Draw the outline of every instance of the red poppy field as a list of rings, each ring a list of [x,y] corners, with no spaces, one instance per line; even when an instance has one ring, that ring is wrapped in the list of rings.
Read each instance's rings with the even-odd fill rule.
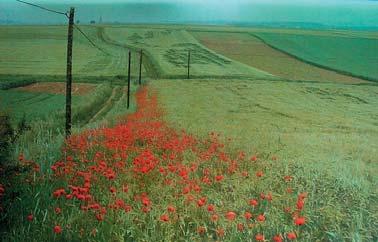
[[[284,241],[307,238],[313,234],[310,228],[313,218],[307,213],[307,202],[313,198],[297,186],[298,182],[289,169],[285,174],[273,169],[280,158],[261,156],[257,154],[247,154],[242,151],[232,152],[216,133],[210,133],[207,139],[201,139],[189,134],[184,130],[174,130],[164,122],[164,111],[159,106],[156,93],[148,87],[143,87],[136,95],[138,107],[136,112],[125,117],[123,122],[112,128],[104,128],[89,130],[71,137],[62,150],[63,157],[51,166],[52,175],[47,176],[40,174],[38,165],[21,154],[19,158],[23,166],[30,168],[29,175],[25,179],[29,195],[38,197],[38,187],[45,183],[50,183],[50,193],[43,195],[51,198],[51,204],[36,198],[32,200],[38,204],[30,204],[29,214],[22,214],[22,224],[27,223],[26,232],[33,238],[55,239],[68,241],[83,240],[105,240],[110,241],[131,240],[154,241],[202,240],[235,241]],[[276,176],[268,184],[266,177]],[[1,195],[8,192],[1,185]]]

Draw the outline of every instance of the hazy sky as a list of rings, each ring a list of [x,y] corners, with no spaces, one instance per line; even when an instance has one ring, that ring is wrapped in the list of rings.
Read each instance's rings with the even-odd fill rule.
[[[48,6],[59,11],[66,11],[71,6],[75,6],[77,10],[76,18],[85,23],[102,18],[104,22],[151,23],[258,23],[266,22],[285,23],[299,22],[332,26],[373,26],[378,28],[378,0],[24,0]],[[39,24],[65,23],[66,19],[61,16],[42,11],[13,0],[0,0],[0,23],[16,23]],[[124,4],[110,4],[112,3],[126,3]]]

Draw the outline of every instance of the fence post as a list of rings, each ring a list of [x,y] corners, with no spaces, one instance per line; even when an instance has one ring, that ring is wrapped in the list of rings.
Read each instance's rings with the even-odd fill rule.
[[[131,73],[131,52],[129,49],[128,62],[128,82],[127,97],[127,109],[129,109],[130,103],[130,87],[131,75],[130,77]]]
[[[142,61],[143,55],[143,51],[141,48],[140,53],[140,59],[139,74],[139,85],[141,85],[142,77]]]
[[[191,56],[191,52],[189,49],[188,54],[188,60],[187,69],[188,67],[187,74],[187,79],[190,79],[190,62]]]
[[[70,10],[69,18],[68,35],[67,54],[67,58],[66,79],[66,128],[65,132],[66,138],[70,136],[71,135],[72,119],[71,111],[72,93],[71,94],[72,88],[72,62],[73,32],[75,8],[71,7]]]

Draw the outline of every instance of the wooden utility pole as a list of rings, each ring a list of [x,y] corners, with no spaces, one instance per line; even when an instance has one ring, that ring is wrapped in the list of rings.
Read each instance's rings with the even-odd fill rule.
[[[188,67],[187,74],[187,79],[190,79],[190,62],[191,56],[191,52],[189,49],[188,54],[188,62],[187,69]]]
[[[71,135],[72,119],[71,111],[72,93],[71,94],[72,88],[72,63],[73,35],[73,30],[74,20],[75,8],[71,7],[70,10],[69,18],[68,35],[67,54],[67,58],[66,79],[66,133],[65,131],[66,138],[70,136]]]
[[[130,87],[131,75],[130,77],[131,73],[131,51],[129,51],[128,66],[128,83],[127,98],[127,109],[129,109],[130,103]]]
[[[139,74],[139,85],[141,85],[142,79],[142,61],[143,55],[143,51],[141,48],[140,53],[140,59]]]

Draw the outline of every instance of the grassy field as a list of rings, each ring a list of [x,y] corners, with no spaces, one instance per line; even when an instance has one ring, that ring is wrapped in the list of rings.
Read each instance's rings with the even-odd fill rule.
[[[0,29],[1,34],[0,39],[0,50],[3,54],[0,63],[0,75],[10,76],[15,75],[33,76],[37,75],[50,76],[61,76],[65,75],[66,67],[66,62],[67,30],[65,26],[48,26],[44,27],[36,26],[18,27],[8,26],[1,26]],[[77,31],[74,32],[73,67],[73,74],[77,77],[84,76],[99,77],[127,75],[127,49],[105,43],[99,36],[97,27],[86,26],[79,27],[101,48],[105,51],[105,53],[95,48]],[[135,77],[139,71],[139,53],[132,52],[132,73]]]
[[[208,32],[201,31],[199,32],[194,31],[190,33],[199,40],[203,44],[209,48],[219,53],[232,59],[249,65],[285,79],[294,80],[329,82],[359,83],[363,83],[367,81],[325,69],[306,63],[273,48],[272,48],[259,39],[247,33]]]
[[[267,43],[272,46],[299,58],[305,61],[342,72],[351,74],[358,77],[362,77],[369,80],[378,81],[378,71],[376,67],[378,64],[378,59],[376,54],[378,51],[378,38],[364,38],[356,36],[340,35],[317,35],[295,34],[258,33],[256,36],[262,39]]]
[[[235,61],[230,60],[226,57],[220,55],[202,45],[185,30],[173,30],[147,29],[120,27],[106,27],[105,34],[109,38],[137,49],[141,48],[145,49],[159,77],[187,77],[187,71],[188,51],[191,50],[191,73],[192,77],[204,77],[208,76],[231,77],[274,78],[269,74]]]
[[[0,161],[0,235],[3,241],[268,241],[288,241],[295,237],[300,241],[376,241],[378,222],[378,162],[378,85],[374,83],[314,66],[293,56],[273,48],[257,37],[284,38],[281,43],[320,61],[332,54],[348,59],[355,54],[356,59],[349,63],[342,62],[334,63],[316,63],[338,70],[351,67],[351,72],[375,74],[373,65],[360,66],[373,56],[367,52],[375,50],[369,43],[378,38],[378,33],[349,31],[315,31],[229,27],[141,25],[81,26],[107,54],[97,50],[75,31],[74,78],[87,83],[83,91],[74,87],[73,136],[64,142],[64,84],[54,82],[64,80],[66,31],[64,26],[26,26],[0,27],[0,52],[5,53],[0,61],[0,112],[8,111],[16,136],[1,140],[1,145],[11,143],[5,159]],[[129,49],[133,51],[131,108],[127,109],[124,76],[127,72],[126,54]],[[136,81],[140,48],[144,51],[144,87],[140,88]],[[305,42],[313,44],[308,52],[305,46],[289,46],[294,35]],[[186,80],[187,53],[191,50],[191,80]],[[19,130],[18,123],[26,115],[27,130]],[[320,45],[328,38],[333,49]],[[317,47],[330,52],[324,53],[312,53]],[[362,43],[365,49],[356,55]],[[336,39],[347,46],[336,45]],[[351,53],[347,58],[346,47]]]
[[[167,121],[178,129],[185,128],[190,132],[205,136],[214,131],[232,139],[233,149],[269,156],[275,155],[279,157],[279,168],[292,170],[303,187],[316,201],[311,205],[311,209],[319,223],[324,225],[328,234],[323,239],[332,241],[353,240],[371,241],[377,222],[378,205],[376,201],[378,182],[376,175],[378,168],[376,157],[378,153],[377,98],[378,86],[361,86],[337,84],[325,84],[232,80],[225,82],[213,80],[184,81],[179,80],[163,80],[152,83],[158,91],[159,97],[166,111]]]

